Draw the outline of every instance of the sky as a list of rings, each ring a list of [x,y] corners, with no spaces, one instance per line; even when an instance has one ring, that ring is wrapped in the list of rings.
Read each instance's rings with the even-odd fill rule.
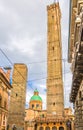
[[[47,68],[47,5],[49,5],[53,3],[58,0],[52,1],[54,0],[34,0],[36,1],[30,0],[0,0],[0,49],[2,49],[5,54],[5,56],[0,50],[0,65],[2,68],[6,66],[11,66],[12,68],[14,63],[23,63],[27,65],[28,69],[28,76],[27,80],[28,80],[27,84],[26,95],[26,107],[28,107],[29,101],[32,95],[33,95],[33,91],[37,88],[43,101],[43,109],[46,109],[46,88]],[[71,88],[71,79],[72,77],[70,68],[71,66],[68,62],[67,60],[68,56],[68,44],[69,14],[69,0],[59,0],[60,5],[61,9],[61,16],[62,14],[61,22],[62,42],[62,55],[64,60],[62,60],[63,68],[63,77],[64,93],[64,97],[65,107],[68,107],[72,105],[69,101],[69,95]]]

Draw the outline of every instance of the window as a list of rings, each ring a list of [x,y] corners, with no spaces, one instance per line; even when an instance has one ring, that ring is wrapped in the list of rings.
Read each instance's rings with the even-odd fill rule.
[[[44,114],[42,114],[43,119],[44,118]]]
[[[40,127],[39,130],[43,130],[43,127]]]
[[[54,101],[53,106],[55,106],[55,102]]]
[[[54,47],[52,47],[53,52],[54,51]]]
[[[4,103],[4,107],[6,110],[7,106],[7,103],[5,99]]]
[[[5,125],[5,115],[3,115],[3,125]]]
[[[76,101],[76,106],[78,106],[78,101]]]
[[[39,104],[36,104],[36,108],[40,107],[39,106]]]
[[[81,90],[79,93],[79,98],[83,97],[81,95]]]
[[[62,122],[60,122],[60,125],[62,125]]]
[[[17,92],[16,94],[16,98],[18,96]]]
[[[32,108],[34,108],[34,104],[32,104]]]
[[[71,123],[69,120],[66,122],[67,128],[70,128],[70,130],[71,130]]]
[[[54,18],[53,14],[52,17],[53,18]]]
[[[55,127],[52,127],[52,130],[57,130],[57,127],[53,126]]]
[[[50,130],[50,127],[47,126],[45,129],[46,130]]]
[[[83,41],[83,30],[82,28],[81,37],[81,41]]]
[[[64,130],[64,127],[59,127],[59,130]]]

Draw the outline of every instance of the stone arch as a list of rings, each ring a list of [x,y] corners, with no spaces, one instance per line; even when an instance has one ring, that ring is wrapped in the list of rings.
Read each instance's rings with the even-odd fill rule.
[[[59,127],[59,130],[64,130],[64,127],[60,126],[62,127]]]
[[[66,123],[67,129],[71,130],[71,121],[69,120],[68,119]]]
[[[57,128],[58,127],[54,126],[53,125],[52,130],[57,130]]]
[[[44,130],[44,128],[42,126],[38,129],[40,130]]]
[[[48,126],[44,129],[46,130],[50,130],[50,127]]]
[[[35,130],[37,130],[37,124],[35,124]]]

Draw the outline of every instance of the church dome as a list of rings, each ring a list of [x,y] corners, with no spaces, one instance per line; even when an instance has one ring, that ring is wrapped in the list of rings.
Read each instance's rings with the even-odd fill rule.
[[[34,90],[34,94],[31,98],[30,101],[42,101],[42,99],[39,95],[39,93],[37,89]]]
[[[35,88],[34,93],[30,100],[29,104],[29,108],[35,110],[42,110],[42,99],[39,95],[39,93],[37,89],[36,90]]]
[[[38,95],[33,95],[30,100],[30,101],[33,100],[37,100],[35,101],[39,100],[37,101],[42,101],[42,98]]]

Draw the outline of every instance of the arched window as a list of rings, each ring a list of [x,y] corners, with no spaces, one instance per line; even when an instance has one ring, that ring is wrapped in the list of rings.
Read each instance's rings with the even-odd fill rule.
[[[71,130],[71,121],[69,119],[66,123],[67,127],[67,129]]]
[[[64,130],[64,127],[59,127],[59,130]]]
[[[57,127],[53,126],[55,127],[52,127],[52,130],[57,130]]]
[[[46,130],[50,130],[50,127],[47,126],[45,129]]]
[[[39,104],[36,104],[36,108],[40,107],[39,106]]]
[[[82,28],[81,37],[81,41],[83,41],[83,30]]]
[[[37,124],[35,124],[35,130],[37,130]]]
[[[32,108],[34,108],[34,104],[32,104]]]
[[[4,103],[4,107],[6,110],[7,106],[7,103],[5,99]]]
[[[39,130],[43,130],[43,127],[40,127]]]

